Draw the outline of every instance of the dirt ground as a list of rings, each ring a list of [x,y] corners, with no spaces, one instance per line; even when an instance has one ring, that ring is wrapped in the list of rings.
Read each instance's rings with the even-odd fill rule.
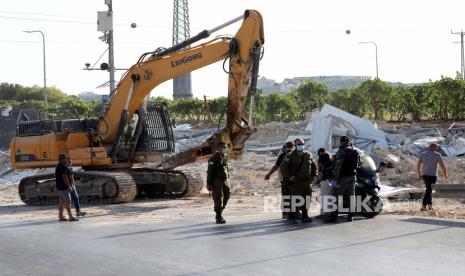
[[[130,203],[109,205],[83,205],[82,209],[88,213],[81,221],[91,218],[97,218],[101,221],[109,223],[116,222],[143,223],[149,221],[165,221],[178,218],[202,215],[207,216],[214,216],[212,208],[213,204],[212,200],[205,192],[195,197],[172,199],[140,199]],[[23,204],[19,198],[16,184],[0,188],[0,222],[24,222],[51,220],[57,219],[57,206],[28,206]],[[408,215],[455,219],[465,219],[465,200],[434,199],[434,211],[420,212],[421,200],[386,201],[381,215],[385,214]],[[275,198],[280,192],[278,188],[274,188],[266,193],[240,192],[233,192],[224,217],[233,216],[240,213],[261,213],[268,210],[266,203],[269,198]],[[312,203],[311,215],[319,214],[319,207]],[[318,190],[314,190],[314,196],[318,196]],[[279,211],[274,210],[276,216],[280,216]]]

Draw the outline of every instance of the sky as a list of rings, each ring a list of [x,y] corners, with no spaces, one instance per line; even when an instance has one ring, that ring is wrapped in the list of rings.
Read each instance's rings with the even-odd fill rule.
[[[189,5],[191,37],[205,29],[210,29],[242,14],[247,9],[257,9],[264,18],[265,42],[265,53],[260,65],[260,76],[281,81],[285,78],[308,76],[322,76],[345,75],[374,77],[376,73],[375,45],[358,43],[369,41],[375,42],[378,48],[378,63],[379,77],[386,81],[409,83],[417,83],[440,79],[441,75],[454,77],[460,68],[460,36],[450,32],[458,32],[465,27],[465,1],[455,0],[432,1],[428,0],[295,0],[291,1],[259,0],[190,0]],[[108,46],[97,38],[104,34],[97,31],[97,11],[107,11],[105,0],[83,0],[75,1],[53,0],[0,0],[0,81],[28,86],[36,85],[43,86],[43,69],[42,38],[39,33],[24,33],[23,30],[41,30],[45,36],[47,86],[57,88],[69,94],[76,94],[89,91],[100,94],[108,94],[109,87],[96,88],[109,80],[108,71],[83,71],[85,63],[98,64],[109,61],[107,53],[97,62]],[[113,0],[115,67],[121,69],[128,68],[135,63],[142,53],[171,45],[173,0]],[[227,95],[227,77],[222,68],[222,61],[192,72],[192,91],[195,97],[201,98],[205,95],[210,98]],[[172,82],[168,81],[152,91],[151,96],[172,97]],[[217,32],[212,35],[234,35],[240,26],[240,22]],[[118,81],[123,71],[117,71],[115,76]],[[136,29],[130,26],[133,22],[137,24]]]

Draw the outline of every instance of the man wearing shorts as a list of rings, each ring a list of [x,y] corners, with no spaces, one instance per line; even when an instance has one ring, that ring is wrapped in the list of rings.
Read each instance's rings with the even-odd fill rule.
[[[70,192],[72,192],[72,188],[68,176],[68,170],[65,164],[68,162],[68,158],[66,154],[60,154],[58,158],[59,162],[56,167],[55,172],[56,183],[55,190],[57,194],[59,201],[58,205],[59,213],[59,221],[67,221],[63,214],[64,208],[66,208],[68,215],[70,221],[77,221],[78,219],[73,216],[71,212],[71,205]]]

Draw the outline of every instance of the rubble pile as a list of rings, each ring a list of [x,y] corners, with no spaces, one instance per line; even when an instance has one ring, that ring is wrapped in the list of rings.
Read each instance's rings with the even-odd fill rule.
[[[253,144],[264,144],[271,143],[279,141],[285,141],[288,136],[302,135],[308,132],[304,129],[308,123],[307,119],[306,121],[288,122],[290,123],[278,122],[271,122],[267,124],[263,125],[256,126],[257,130],[255,133],[250,136],[248,143]]]
[[[277,156],[270,154],[258,154],[251,152],[247,152],[237,159],[229,159],[231,193],[232,192],[237,194],[254,195],[264,195],[277,192],[276,191],[281,185],[278,179],[278,171],[268,180],[264,180],[266,173],[272,168],[276,161]],[[182,170],[193,170],[200,173],[206,184],[207,176],[208,162],[200,161],[194,164],[190,164],[177,169]],[[202,192],[207,193],[206,188]]]
[[[278,156],[270,155],[259,155],[255,153],[248,152],[238,159],[230,161],[231,175],[231,188],[233,192],[260,195],[268,194],[281,185],[278,179],[278,172],[275,173],[270,180],[264,180],[265,175],[273,166]]]

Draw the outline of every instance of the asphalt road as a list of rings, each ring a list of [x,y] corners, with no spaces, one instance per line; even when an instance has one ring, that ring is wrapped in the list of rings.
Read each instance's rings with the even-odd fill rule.
[[[381,215],[372,220],[358,219],[351,223],[323,224],[317,221],[310,224],[287,224],[276,218],[277,214],[264,213],[256,215],[248,214],[230,217],[227,225],[214,225],[209,218],[203,216],[160,222],[150,222],[129,224],[122,221],[107,223],[100,221],[98,217],[85,219],[74,223],[53,221],[6,223],[0,221],[0,275],[213,275],[422,275],[465,275],[465,221],[436,220],[424,218]]]

